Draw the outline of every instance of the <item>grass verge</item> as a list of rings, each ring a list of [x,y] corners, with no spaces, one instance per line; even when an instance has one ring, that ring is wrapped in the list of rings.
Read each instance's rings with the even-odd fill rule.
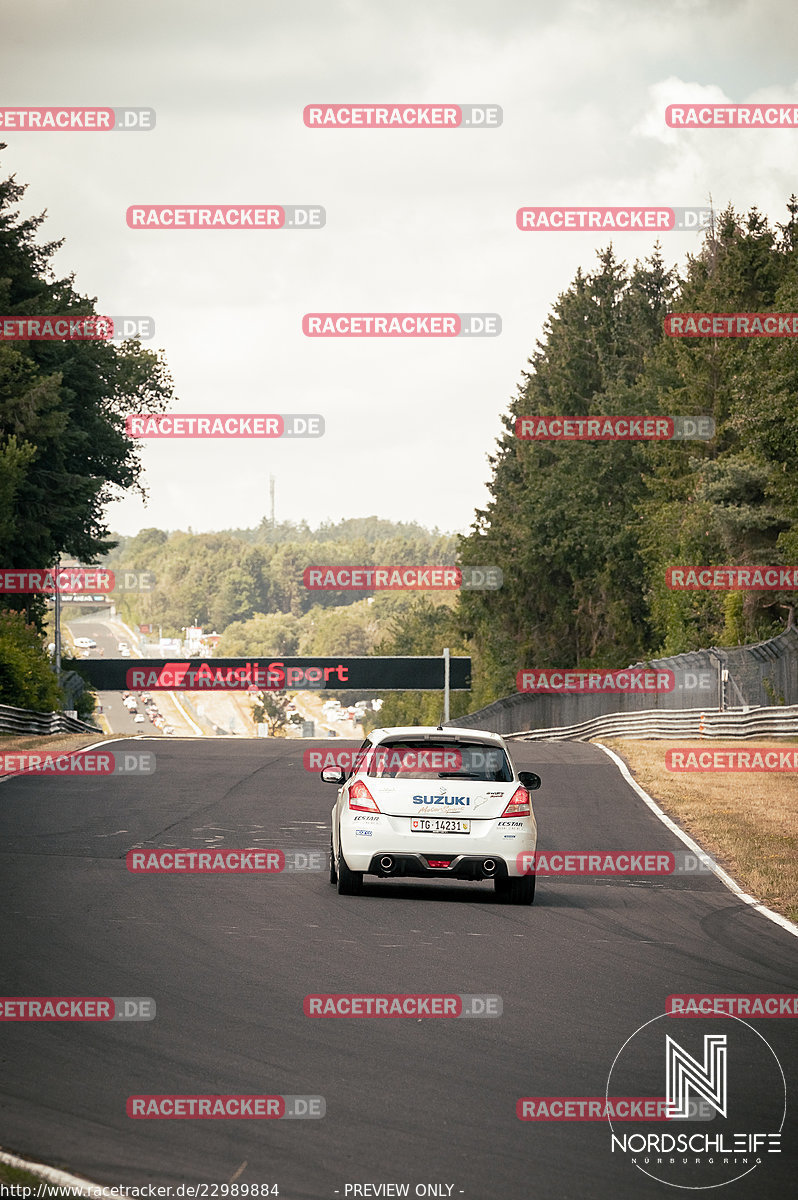
[[[749,742],[743,739],[639,740],[620,738],[596,738],[623,758],[636,781],[684,831],[691,835],[747,892],[771,909],[798,923],[798,773],[768,771],[758,772],[699,772],[673,773],[665,768],[665,751],[676,746],[703,749],[768,747],[785,749],[798,746],[798,738],[758,738]]]

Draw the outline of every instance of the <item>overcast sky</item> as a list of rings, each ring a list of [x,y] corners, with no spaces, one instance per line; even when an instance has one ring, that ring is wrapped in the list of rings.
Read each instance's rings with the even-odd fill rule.
[[[698,205],[757,207],[779,222],[796,183],[796,130],[669,130],[664,106],[683,100],[798,103],[797,8],[779,0],[625,0],[555,4],[533,0],[276,3],[265,0],[177,3],[172,0],[25,0],[0,12],[0,106],[139,105],[156,109],[156,130],[139,133],[7,133],[1,170],[28,184],[24,212],[49,211],[42,237],[67,239],[54,264],[106,313],[150,314],[171,369],[182,412],[319,412],[328,430],[318,441],[149,442],[143,451],[149,502],[126,496],[109,509],[111,527],[128,535],[146,526],[207,530],[256,524],[268,509],[268,474],[276,476],[277,519],[319,521],[371,514],[465,531],[487,499],[488,453],[552,303],[611,237],[591,232],[522,234],[515,226],[515,210],[524,205]],[[321,311],[499,312],[504,332],[493,339],[310,339],[302,334],[302,314]],[[302,123],[306,103],[382,102],[498,103],[505,119],[498,130],[313,130]],[[322,231],[130,230],[125,223],[129,204],[322,204],[328,219]],[[630,263],[651,253],[651,233],[614,235],[617,253]],[[665,262],[680,262],[699,246],[699,234],[663,233]]]

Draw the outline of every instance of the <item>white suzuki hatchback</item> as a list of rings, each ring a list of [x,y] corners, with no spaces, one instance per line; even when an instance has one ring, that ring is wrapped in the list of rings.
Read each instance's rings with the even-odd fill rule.
[[[540,777],[532,772],[517,773],[501,736],[485,731],[452,728],[410,727],[374,730],[356,754],[350,773],[341,767],[327,767],[320,772],[323,780],[340,786],[332,812],[330,879],[342,894],[359,894],[364,875],[470,880],[493,879],[497,898],[505,903],[532,904],[536,877],[524,869],[536,849],[537,829],[529,792],[540,787]]]

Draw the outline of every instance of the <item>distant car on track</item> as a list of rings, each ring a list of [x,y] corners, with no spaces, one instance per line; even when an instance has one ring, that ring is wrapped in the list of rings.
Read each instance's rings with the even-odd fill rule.
[[[146,721],[145,715],[138,712],[134,714],[133,719],[135,723],[142,723]]]
[[[91,649],[96,648],[97,642],[88,637],[79,637],[74,639],[75,646],[81,649]]]
[[[340,787],[331,814],[330,880],[341,894],[358,894],[365,876],[476,880],[493,879],[498,900],[513,904],[532,904],[536,877],[523,871],[520,855],[536,850],[537,828],[529,792],[540,788],[541,778],[533,772],[516,772],[503,738],[487,731],[451,728],[407,727],[374,730],[362,745],[350,773],[337,766],[322,769],[321,778]]]

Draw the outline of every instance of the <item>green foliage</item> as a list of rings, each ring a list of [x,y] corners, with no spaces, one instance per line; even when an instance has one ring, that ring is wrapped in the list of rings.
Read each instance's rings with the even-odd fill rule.
[[[300,545],[308,543],[343,542],[349,544],[358,541],[375,547],[402,541],[413,544],[413,551],[421,555],[416,559],[396,559],[397,562],[437,563],[449,560],[428,555],[439,555],[447,537],[450,549],[454,548],[454,538],[440,533],[436,527],[431,531],[414,522],[394,522],[373,516],[344,519],[337,522],[324,522],[314,530],[305,522],[278,522],[273,526],[266,516],[256,528],[228,530],[227,533],[241,540],[260,545],[277,545],[288,542]]]
[[[44,647],[42,637],[36,626],[26,622],[23,612],[6,609],[0,612],[0,703],[41,712],[58,711],[63,705],[63,696],[58,686],[51,662]]]
[[[146,529],[133,538],[121,538],[104,563],[113,570],[145,570],[155,575],[156,585],[152,593],[128,594],[119,608],[127,622],[160,625],[165,635],[177,636],[183,627],[195,623],[224,635],[218,654],[232,653],[230,645],[249,645],[242,653],[322,653],[313,646],[335,643],[337,630],[343,644],[360,647],[346,653],[365,653],[377,634],[363,606],[371,598],[365,591],[315,591],[304,587],[303,574],[307,567],[325,565],[421,564],[428,565],[453,564],[456,556],[456,537],[369,518],[362,521],[347,520],[312,531],[307,526],[291,527],[297,540],[282,537],[272,543],[233,533],[197,534]],[[320,633],[306,636],[301,649],[290,651],[282,644],[263,650],[254,640],[255,628],[251,621],[282,613],[300,619],[311,613]],[[380,592],[373,599],[379,612],[396,598]],[[338,609],[359,609],[360,616],[343,619]],[[367,541],[363,530],[375,532],[376,540]],[[271,627],[257,630],[268,635]]]
[[[217,653],[220,657],[246,657],[251,655],[293,657],[297,655],[302,621],[292,613],[256,613],[246,620],[234,622],[227,627],[218,644]]]
[[[644,383],[652,388],[661,412],[680,411],[688,397],[693,410],[714,416],[718,435],[708,446],[660,447],[652,455],[652,468],[645,477],[646,496],[637,509],[643,526],[641,542],[649,588],[653,649],[671,653],[713,644],[735,644],[767,638],[782,628],[786,596],[749,592],[734,600],[720,592],[668,593],[663,572],[667,565],[695,563],[702,565],[792,563],[797,561],[798,488],[794,466],[798,452],[798,416],[795,399],[798,382],[798,357],[794,338],[663,338],[652,356]],[[754,208],[744,219],[727,208],[697,256],[690,257],[675,308],[682,311],[791,311],[798,296],[798,259],[792,225],[797,205],[794,196],[787,205],[791,220],[779,235]]]
[[[480,683],[480,701],[513,690],[516,671],[523,665],[611,665],[619,654],[624,662],[640,656],[646,643],[648,619],[644,594],[644,566],[639,553],[639,526],[633,507],[643,495],[647,448],[644,443],[527,442],[514,436],[515,418],[526,415],[648,414],[658,412],[654,399],[637,386],[638,376],[656,343],[674,288],[673,273],[665,270],[658,253],[629,273],[609,249],[600,255],[597,271],[585,277],[580,271],[570,289],[559,297],[507,417],[492,463],[491,501],[460,546],[463,563],[496,562],[505,573],[501,591],[462,594],[460,614],[462,634],[482,652],[486,672]]]
[[[504,572],[504,587],[496,593],[463,593],[458,610],[459,626],[474,659],[474,708],[513,690],[521,666],[611,666],[713,644],[735,644],[767,637],[782,628],[791,598],[770,593],[674,592],[665,585],[668,565],[798,563],[798,355],[794,338],[664,338],[663,319],[667,311],[798,311],[798,200],[790,198],[787,224],[773,229],[755,209],[742,219],[731,208],[721,214],[698,255],[688,258],[684,277],[664,267],[659,251],[629,270],[606,249],[592,274],[578,273],[571,287],[557,300],[507,416],[492,463],[491,501],[459,546],[463,563],[496,563]],[[535,415],[712,415],[718,432],[714,442],[614,443],[524,442],[514,436],[515,417]]]
[[[375,647],[374,653],[388,656],[399,655],[440,656],[447,646],[453,656],[469,653],[458,627],[454,602],[448,595],[409,596],[407,604],[388,621],[382,640]],[[443,718],[444,705],[443,692],[404,691],[383,693],[383,706],[378,713],[368,712],[365,717],[367,728],[415,725],[437,725]],[[453,691],[450,695],[450,715],[454,717],[464,714],[474,707],[471,693]]]
[[[162,411],[172,396],[171,381],[161,357],[132,340],[118,345],[100,341],[19,341],[0,345],[0,559],[5,567],[51,566],[63,554],[91,564],[112,545],[103,512],[119,489],[140,489],[141,466],[137,444],[125,432],[125,415],[137,411]],[[0,311],[11,316],[95,313],[94,300],[78,293],[73,286],[74,276],[56,279],[49,263],[62,242],[39,245],[35,240],[45,216],[21,218],[17,209],[26,189],[12,178],[0,180]],[[41,626],[45,603],[9,596],[8,607],[27,608],[29,615]]]
[[[301,724],[302,718],[297,713],[289,714],[287,706],[289,702],[288,698],[284,692],[259,692],[252,703],[252,712],[253,720],[259,724],[267,724],[269,736],[285,736],[285,730],[288,724]]]

